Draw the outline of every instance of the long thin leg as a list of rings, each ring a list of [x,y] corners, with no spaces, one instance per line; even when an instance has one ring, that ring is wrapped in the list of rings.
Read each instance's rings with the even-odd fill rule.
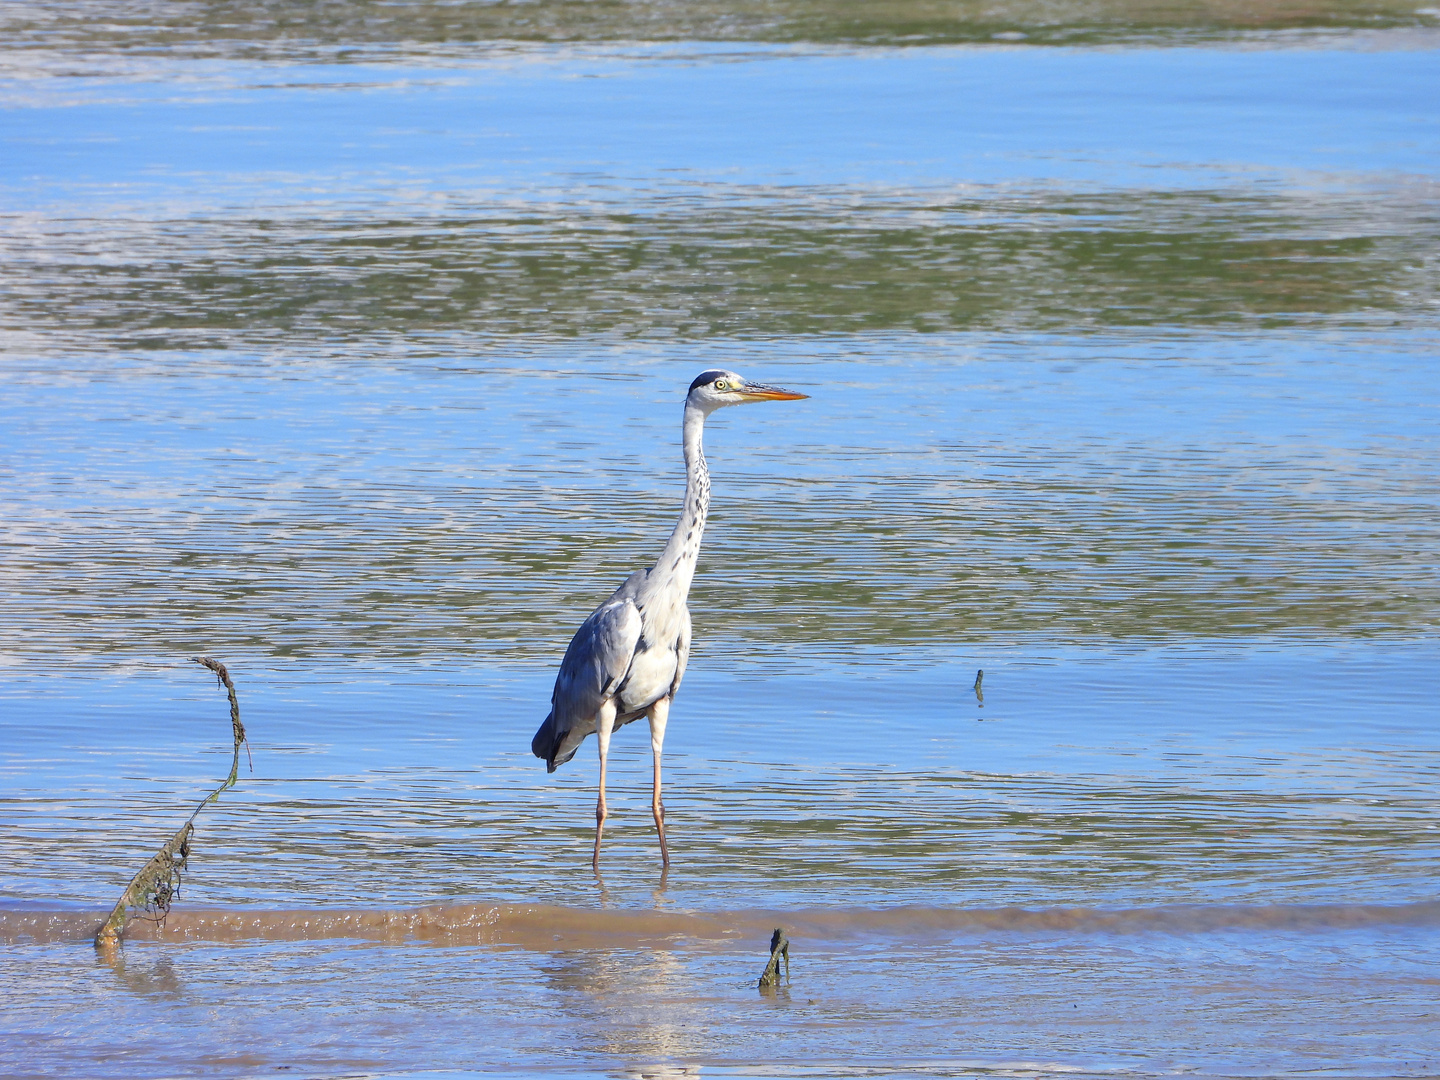
[[[594,853],[592,859],[592,867],[598,876],[599,870],[599,856],[604,822],[607,816],[605,789],[608,752],[616,714],[616,707],[613,699],[605,702],[601,707],[597,716],[597,739],[599,754],[599,784],[596,814],[596,827]]]
[[[661,847],[663,867],[668,870],[670,863],[664,823],[664,813],[662,799],[662,777],[661,756],[671,700],[667,697],[655,702],[647,712],[651,733],[651,740],[654,764],[652,811]]]

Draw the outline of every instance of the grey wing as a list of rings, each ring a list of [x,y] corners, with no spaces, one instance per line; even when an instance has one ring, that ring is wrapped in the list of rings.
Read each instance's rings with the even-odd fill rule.
[[[678,690],[687,666],[691,642],[691,618],[687,607],[683,613],[680,636],[676,647],[677,657],[677,665],[670,691],[671,699]]]
[[[586,736],[595,730],[595,720],[601,704],[623,680],[630,667],[642,630],[642,616],[630,597],[613,598],[590,615],[576,632],[568,647],[554,687],[549,728],[550,754],[536,754],[549,758],[552,768],[568,759]]]

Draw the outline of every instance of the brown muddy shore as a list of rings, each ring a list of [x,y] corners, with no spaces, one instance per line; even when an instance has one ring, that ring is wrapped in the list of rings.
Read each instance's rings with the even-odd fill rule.
[[[163,922],[132,918],[125,932],[125,940],[163,942],[310,941],[344,939],[390,944],[493,945],[540,951],[659,947],[710,950],[765,940],[778,924],[808,951],[848,947],[861,940],[930,945],[954,937],[1003,935],[1194,934],[1240,930],[1300,933],[1372,928],[1440,926],[1440,901],[1393,905],[1183,905],[1109,910],[1072,907],[967,909],[921,906],[882,908],[751,909],[715,912],[583,908],[553,905],[468,903],[429,905],[406,909],[173,910]],[[89,940],[105,913],[96,910],[33,910],[0,910],[0,945]]]

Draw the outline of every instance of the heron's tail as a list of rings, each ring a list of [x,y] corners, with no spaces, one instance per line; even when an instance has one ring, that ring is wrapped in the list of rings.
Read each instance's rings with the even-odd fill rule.
[[[560,763],[555,760],[563,736],[556,733],[553,710],[540,726],[532,740],[531,749],[534,756],[545,760],[547,764],[547,772],[553,772]]]

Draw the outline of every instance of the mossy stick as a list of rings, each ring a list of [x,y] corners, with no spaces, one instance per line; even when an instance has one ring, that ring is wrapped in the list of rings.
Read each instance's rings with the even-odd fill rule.
[[[216,675],[218,684],[226,689],[229,701],[234,741],[234,752],[231,771],[225,784],[208,798],[212,802],[220,792],[236,783],[238,774],[238,755],[241,744],[245,743],[250,769],[253,774],[253,762],[244,727],[241,721],[237,694],[227,668],[224,664],[210,657],[192,657],[192,661],[209,669]]]
[[[226,689],[229,700],[234,743],[231,769],[227,778],[203,799],[183,825],[135,875],[95,936],[96,948],[111,949],[121,940],[131,908],[142,908],[155,912],[157,921],[163,920],[179,890],[194,831],[194,820],[204,808],[237,782],[239,751],[243,742],[249,755],[248,741],[240,716],[237,694],[227,668],[223,663],[208,657],[194,657],[193,661],[214,672],[220,685]],[[253,758],[249,764],[253,773]]]
[[[758,984],[758,988],[762,991],[778,987],[780,979],[780,964],[783,956],[786,982],[789,982],[788,940],[782,928],[776,928],[773,933],[770,945],[770,958]]]

